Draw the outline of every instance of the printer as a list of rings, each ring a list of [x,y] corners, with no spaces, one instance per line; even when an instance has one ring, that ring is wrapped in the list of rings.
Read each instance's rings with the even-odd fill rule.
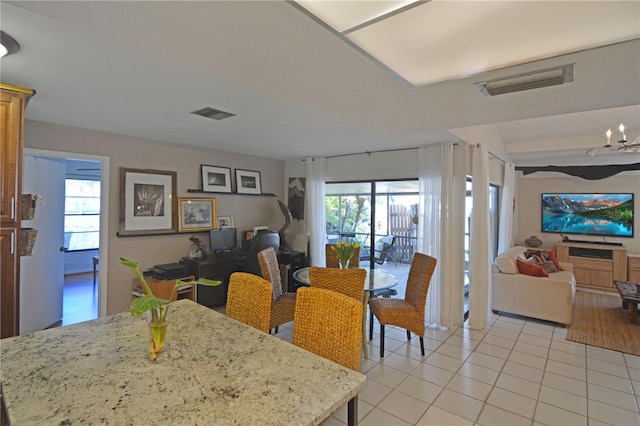
[[[181,278],[185,277],[190,275],[188,267],[180,263],[170,263],[166,264],[156,265],[149,270],[153,278],[160,280],[169,280]]]

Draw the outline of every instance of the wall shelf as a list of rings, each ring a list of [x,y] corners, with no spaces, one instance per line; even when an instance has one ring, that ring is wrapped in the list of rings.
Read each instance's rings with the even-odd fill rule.
[[[196,189],[187,189],[187,192],[191,193],[210,194],[226,194],[231,195],[252,196],[274,197],[277,197],[277,194],[272,193],[250,194],[246,194],[234,192],[223,192],[207,191]]]

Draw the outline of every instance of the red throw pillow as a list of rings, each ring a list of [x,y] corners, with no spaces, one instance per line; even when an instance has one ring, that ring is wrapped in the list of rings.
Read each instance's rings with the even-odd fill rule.
[[[536,265],[531,265],[524,262],[519,259],[516,259],[517,266],[520,273],[527,275],[541,277],[548,277],[548,273],[540,267]]]
[[[554,249],[550,250],[548,250],[549,257],[550,257],[557,271],[563,271],[563,269],[561,268],[557,259],[556,253]]]

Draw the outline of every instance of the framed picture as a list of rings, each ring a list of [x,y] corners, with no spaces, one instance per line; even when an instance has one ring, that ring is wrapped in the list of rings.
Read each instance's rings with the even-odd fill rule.
[[[203,231],[217,228],[216,211],[216,200],[213,198],[179,198],[178,202],[179,212],[179,232],[192,231]]]
[[[236,169],[236,181],[237,193],[242,194],[260,194],[262,193],[261,189],[260,172],[256,171],[252,171],[246,170]]]
[[[231,215],[227,215],[225,216],[218,216],[217,222],[220,229],[230,228],[234,228],[234,226],[233,219]]]
[[[228,193],[232,192],[231,179],[231,168],[205,165],[201,165],[202,183],[202,187],[203,191],[218,192]]]
[[[177,173],[172,171],[165,171],[146,169],[133,169],[120,167],[120,219],[121,229],[119,234],[126,235],[137,235],[171,233],[176,231],[177,223],[177,199],[176,195],[177,187]]]

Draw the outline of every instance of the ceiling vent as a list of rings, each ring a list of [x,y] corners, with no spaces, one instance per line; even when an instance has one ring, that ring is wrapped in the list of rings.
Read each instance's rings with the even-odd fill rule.
[[[492,96],[509,93],[569,83],[574,81],[574,63],[558,67],[540,70],[489,81],[477,83],[474,84],[484,96]]]
[[[211,108],[212,107],[206,107],[191,113],[200,116],[217,120],[220,120],[235,116],[235,114],[230,113]]]

